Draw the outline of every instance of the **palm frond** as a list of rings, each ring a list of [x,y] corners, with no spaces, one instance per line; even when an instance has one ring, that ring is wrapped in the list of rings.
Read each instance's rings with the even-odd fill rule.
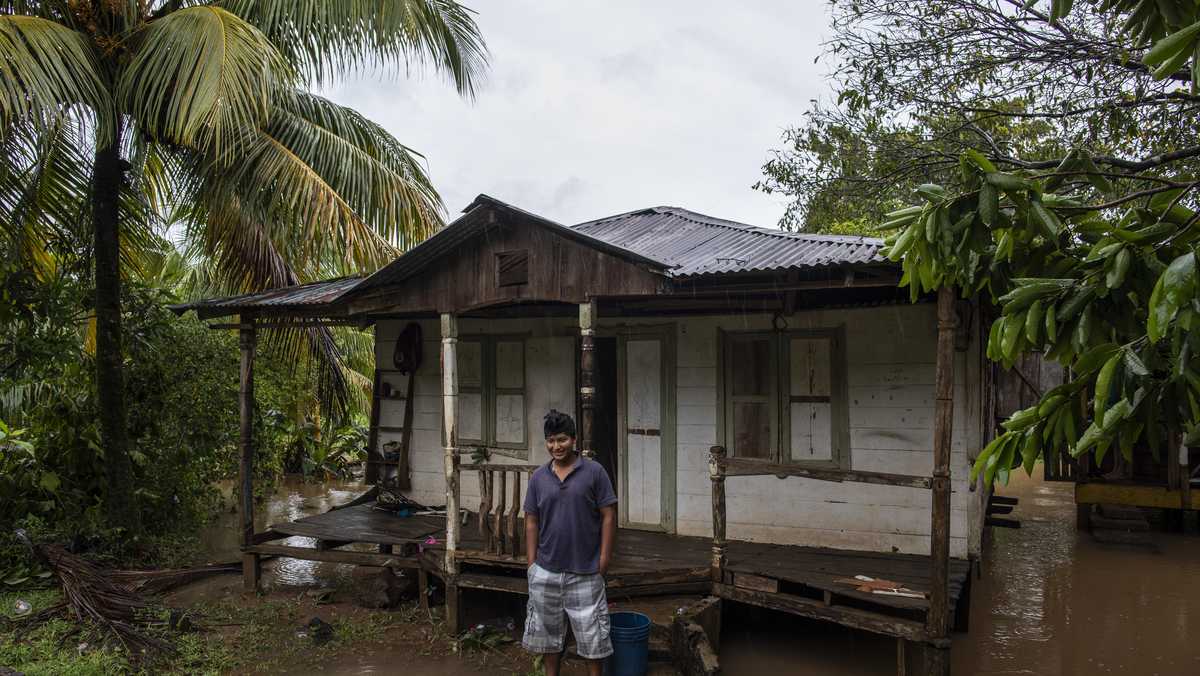
[[[429,179],[416,157],[383,129],[349,109],[308,94],[296,93],[238,154],[237,162],[218,174],[208,170],[208,188],[226,193],[221,200],[236,200],[259,221],[271,224],[273,239],[282,251],[290,252],[289,261],[296,269],[334,275],[358,273],[375,269],[395,257],[398,252],[427,237],[441,224],[441,203]]]
[[[65,108],[83,105],[103,118],[111,113],[111,102],[94,49],[84,35],[54,21],[37,16],[19,15],[0,15],[0,135],[15,122],[26,119],[41,120],[51,118]],[[103,130],[109,125],[98,125]]]
[[[251,24],[217,6],[195,6],[175,11],[148,24],[131,38],[132,58],[120,75],[116,93],[121,106],[134,116],[140,129],[158,140],[190,148],[204,148],[220,157],[228,145],[236,145],[235,134],[258,127],[267,121],[274,92],[292,88],[296,76],[269,38]]]
[[[260,28],[284,53],[293,65],[318,82],[323,82],[336,72],[390,64],[401,64],[408,68],[429,66],[446,77],[463,95],[473,95],[481,82],[486,69],[487,49],[471,10],[452,0],[301,0],[286,3],[269,0],[223,0],[220,4]]]
[[[56,271],[61,253],[73,253],[82,234],[80,225],[88,222],[87,199],[90,194],[91,163],[86,151],[87,145],[72,117],[58,113],[37,124],[27,117],[11,126],[7,135],[0,140],[0,237],[6,250],[44,280]]]

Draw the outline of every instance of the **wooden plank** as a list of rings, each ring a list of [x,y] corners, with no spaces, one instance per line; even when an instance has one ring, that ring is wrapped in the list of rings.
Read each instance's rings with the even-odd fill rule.
[[[462,466],[464,470],[476,470],[494,472],[514,471],[527,473],[531,473],[543,465],[537,464],[519,464],[515,463],[511,464],[499,463],[470,463]],[[462,449],[458,449],[460,453],[467,452],[472,452],[474,448],[466,448]]]
[[[418,543],[428,536],[440,532],[444,527],[443,517],[423,516],[401,517],[375,508],[370,504],[362,504],[299,519],[295,521],[272,524],[269,531],[289,536],[296,535],[326,540],[340,540],[381,544],[399,544]]]
[[[497,472],[499,480],[496,494],[498,499],[491,515],[491,537],[489,537],[489,551],[496,553],[505,553],[504,515],[507,502],[506,480],[508,472]]]
[[[374,395],[371,406],[369,424],[369,432],[367,448],[367,462],[364,480],[369,484],[376,484],[379,480],[380,474],[379,461],[383,459],[383,455],[378,447],[379,427],[381,408],[378,394],[381,387],[382,378],[380,369],[376,369],[374,373],[372,391]]]
[[[454,314],[442,313],[441,318],[442,349],[441,357],[443,434],[446,511],[446,532],[444,570],[451,576],[457,573],[457,561],[454,554],[459,538],[459,488],[458,421],[457,410],[459,389],[457,363],[458,319]],[[453,605],[457,605],[457,588],[451,580],[447,587],[447,616],[456,624],[459,618],[456,608],[450,605],[453,595]]]
[[[1084,505],[1108,503],[1141,507],[1169,509],[1179,509],[1182,502],[1180,491],[1157,486],[1105,483],[1094,482],[1075,484],[1075,500],[1077,504]],[[1189,509],[1200,510],[1200,492],[1191,492]]]
[[[926,627],[931,637],[944,640],[949,634],[951,610],[949,592],[950,499],[950,460],[953,428],[954,390],[954,339],[957,320],[955,309],[955,292],[951,286],[939,288],[937,303],[937,342],[935,378],[934,465],[932,480],[931,550],[932,576]],[[927,651],[931,656],[928,672],[931,676],[950,676],[948,649],[938,648]]]
[[[712,592],[724,599],[779,611],[812,619],[833,622],[840,625],[887,636],[899,637],[911,641],[926,641],[929,637],[922,623],[859,609],[839,606],[825,607],[821,601],[787,594],[774,594],[737,588],[732,585],[714,583]]]
[[[239,412],[240,417],[239,438],[240,453],[239,464],[239,513],[241,528],[241,542],[243,546],[252,545],[255,533],[254,522],[254,495],[253,474],[254,456],[253,433],[254,403],[254,387],[253,372],[256,343],[256,334],[252,321],[247,328],[239,330],[240,366]],[[254,575],[255,586],[259,577]]]
[[[243,551],[260,555],[267,555],[314,561],[412,569],[419,568],[419,562],[413,558],[378,553],[337,550],[320,550],[312,548],[269,544],[262,544],[249,547]]]
[[[739,588],[770,593],[777,593],[779,590],[779,581],[775,579],[753,574],[735,572],[733,576],[733,585]]]
[[[853,482],[929,489],[933,481],[928,477],[864,471],[808,468],[789,464],[773,463],[743,458],[730,458],[725,461],[727,476],[794,476],[834,482]]]

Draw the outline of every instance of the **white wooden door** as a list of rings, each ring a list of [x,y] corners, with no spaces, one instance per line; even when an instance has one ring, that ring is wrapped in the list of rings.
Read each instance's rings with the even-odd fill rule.
[[[620,343],[620,389],[621,453],[620,522],[623,527],[674,532],[675,482],[674,414],[671,342],[669,331],[625,334]]]

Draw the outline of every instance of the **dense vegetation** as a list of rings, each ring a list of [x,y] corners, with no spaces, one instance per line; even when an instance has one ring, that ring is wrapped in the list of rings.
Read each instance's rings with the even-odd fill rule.
[[[1200,244],[1200,144],[1200,2],[956,0],[834,0],[830,55],[837,64],[835,106],[814,109],[768,166],[764,189],[786,193],[795,199],[788,223],[821,227],[847,220],[870,223],[890,234],[888,254],[902,265],[913,299],[947,285],[983,298],[999,309],[986,347],[989,358],[1009,364],[1022,352],[1037,351],[1070,367],[1068,383],[1045,392],[1036,406],[1013,414],[1001,435],[980,453],[974,469],[990,482],[1022,464],[1029,470],[1047,452],[1093,453],[1098,462],[1115,449],[1126,460],[1139,446],[1175,463],[1180,444],[1200,445],[1200,331],[1197,249]]]
[[[25,269],[46,271],[47,250],[66,232],[87,261],[72,279],[86,295],[93,328],[89,329],[95,396],[91,401],[105,473],[103,504],[108,522],[139,533],[146,487],[139,482],[137,413],[126,401],[131,351],[123,342],[138,335],[125,329],[124,282],[143,270],[146,250],[169,231],[215,290],[234,294],[374,269],[441,224],[441,203],[418,156],[375,122],[309,91],[343,74],[373,67],[430,68],[470,96],[484,69],[486,51],[471,11],[451,0],[300,0],[284,3],[255,0],[15,0],[0,4],[0,233]],[[336,400],[347,398],[354,379],[340,363],[331,331],[296,331],[290,343],[294,353],[318,355],[319,381]]]
[[[143,537],[107,520],[103,502],[109,477],[102,450],[85,284],[66,268],[46,280],[11,264],[3,272],[0,312],[0,361],[5,373],[0,382],[0,500],[6,507],[0,515],[0,542],[6,543],[0,578],[19,584],[32,570],[11,537],[14,527],[27,527],[37,538],[69,541],[94,552],[149,564],[157,555],[155,544],[193,531],[217,506],[217,481],[236,476],[238,421],[238,345],[232,332],[210,330],[192,316],[176,317],[165,305],[178,300],[173,291],[132,279],[126,283],[123,322],[131,456]],[[283,472],[299,472],[316,479],[346,474],[365,446],[362,409],[352,406],[327,417],[318,403],[314,370],[291,359],[289,353],[266,339],[261,347],[256,373],[256,425],[258,487],[266,492]]]

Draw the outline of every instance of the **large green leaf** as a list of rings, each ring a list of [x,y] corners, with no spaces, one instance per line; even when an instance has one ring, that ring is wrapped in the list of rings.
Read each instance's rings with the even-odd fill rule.
[[[237,16],[216,6],[197,6],[171,12],[163,18],[150,22],[131,38],[132,57],[118,79],[118,98],[123,108],[135,117],[140,128],[156,139],[181,146],[235,154],[239,135],[248,134],[266,122],[277,94],[290,91],[299,79],[267,36]]]
[[[58,115],[65,107],[84,105],[108,120],[111,104],[94,49],[84,35],[56,22],[34,16],[0,15],[0,134],[15,121],[30,117],[41,120]],[[99,125],[106,130],[109,125]]]
[[[1150,299],[1147,329],[1151,341],[1157,341],[1165,335],[1166,328],[1174,318],[1179,309],[1195,297],[1197,289],[1197,278],[1196,257],[1194,253],[1189,252],[1176,258],[1160,276],[1154,288]]]
[[[1192,43],[1200,31],[1200,21],[1169,35],[1158,41],[1142,60],[1148,66],[1158,66],[1176,58],[1180,54],[1190,53],[1192,49]]]
[[[447,76],[462,94],[473,94],[485,74],[487,50],[471,10],[452,0],[294,0],[286,3],[270,0],[221,0],[219,4],[261,29],[283,51],[290,64],[321,83],[337,71],[383,65],[401,64],[406,68],[428,65]]]

